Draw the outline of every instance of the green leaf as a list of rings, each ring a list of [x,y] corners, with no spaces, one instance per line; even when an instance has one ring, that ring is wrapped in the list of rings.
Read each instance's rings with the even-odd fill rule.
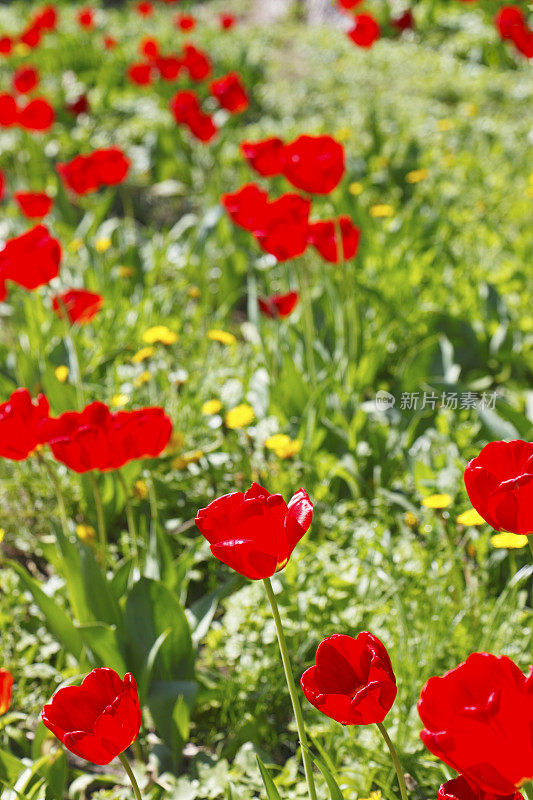
[[[93,654],[96,660],[95,666],[104,666],[112,668],[121,675],[124,675],[128,670],[124,657],[116,626],[109,625],[104,623],[87,623],[78,626],[79,631],[85,644]]]
[[[311,753],[313,761],[320,771],[325,779],[329,790],[331,800],[344,800],[342,793],[337,783],[335,778],[323,760],[317,756]],[[309,748],[305,748],[309,751]]]
[[[266,767],[258,755],[256,753],[256,757],[267,796],[268,800],[282,800],[276,786]]]

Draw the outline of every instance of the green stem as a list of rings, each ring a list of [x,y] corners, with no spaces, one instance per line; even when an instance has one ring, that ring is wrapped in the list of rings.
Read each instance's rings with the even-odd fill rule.
[[[305,345],[310,376],[314,389],[316,388],[317,376],[314,355],[314,348],[315,332],[311,296],[308,273],[306,265],[302,263],[300,274],[300,288],[302,300],[303,321]]]
[[[132,554],[136,565],[138,566],[139,560],[137,541],[137,535],[130,495],[125,479],[120,469],[117,472],[118,478],[123,490],[125,497],[125,506],[128,529],[130,537]]]
[[[307,746],[307,740],[301,708],[298,697],[281,620],[274,592],[269,578],[265,578],[263,581],[270,604],[276,628],[279,646],[284,670],[295,717],[300,744],[302,745],[302,756],[310,800],[317,800],[316,790],[313,776],[311,758]]]
[[[124,753],[122,753],[118,756],[131,782],[136,800],[142,800],[140,790],[137,781]]]
[[[54,487],[58,504],[60,515],[61,523],[64,535],[68,538],[69,536],[68,520],[66,510],[63,493],[61,487],[60,482],[54,469],[42,455],[38,450],[37,453],[37,457],[39,461],[44,467]]]
[[[100,551],[100,560],[105,570],[107,562],[107,539],[104,516],[101,495],[96,477],[92,470],[88,474],[92,487],[95,503]]]
[[[404,776],[402,768],[395,748],[382,722],[376,724],[385,741],[390,752],[398,780],[402,800],[408,800],[407,790]]]
[[[533,534],[531,534],[527,536],[529,548],[533,556]]]
[[[80,409],[84,407],[84,392],[81,371],[79,356],[74,339],[72,335],[72,328],[69,319],[67,307],[60,297],[58,300],[61,312],[64,322],[65,335],[64,337],[67,350],[69,354],[69,362],[73,368],[77,397],[77,403]]]

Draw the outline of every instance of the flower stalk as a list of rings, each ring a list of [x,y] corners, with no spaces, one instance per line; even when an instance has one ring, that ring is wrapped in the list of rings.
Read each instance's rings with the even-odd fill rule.
[[[403,771],[395,748],[383,724],[384,723],[376,723],[379,730],[390,752],[390,753],[396,773],[399,785],[402,800],[408,800],[407,790]]]

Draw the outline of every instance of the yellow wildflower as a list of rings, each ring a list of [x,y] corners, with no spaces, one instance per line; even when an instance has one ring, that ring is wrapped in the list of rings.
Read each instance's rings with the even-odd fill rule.
[[[188,296],[192,299],[199,299],[201,295],[201,291],[200,291],[199,287],[193,285],[193,286],[189,287],[188,292]]]
[[[442,509],[447,507],[451,505],[454,499],[448,494],[435,494],[422,499],[422,505],[427,508],[434,509]]]
[[[145,500],[148,496],[148,487],[146,481],[139,479],[134,483],[134,487],[133,492],[135,497],[141,500]]]
[[[65,383],[68,378],[69,374],[69,368],[64,365],[59,365],[54,371],[55,376],[57,380],[61,383]]]
[[[370,794],[369,798],[361,799],[359,800],[381,800],[382,796],[382,794],[380,790],[374,790],[370,792]]]
[[[454,124],[452,119],[445,118],[437,121],[437,130],[441,132],[445,132],[451,130]]]
[[[5,536],[5,530],[2,528],[0,528],[0,543],[4,540]]]
[[[202,458],[203,454],[203,450],[196,450],[184,454],[175,458],[171,463],[172,468],[177,469],[183,469],[189,464],[198,462]]]
[[[147,370],[143,372],[133,380],[133,384],[136,389],[148,382],[152,377],[151,373]]]
[[[90,543],[96,540],[96,531],[92,526],[84,524],[80,524],[76,526],[76,534],[80,540],[86,543]]]
[[[205,415],[213,415],[218,413],[222,409],[222,404],[220,400],[216,399],[211,400],[207,401],[202,405],[201,413]]]
[[[159,325],[150,328],[143,333],[142,340],[148,344],[161,343],[167,345],[174,344],[178,339],[178,334],[170,330],[167,326]]]
[[[413,529],[418,526],[418,519],[414,513],[407,511],[404,515],[404,521],[407,526]]]
[[[230,345],[235,344],[237,340],[235,336],[228,332],[221,330],[213,329],[207,332],[208,338],[226,345]]]
[[[130,399],[128,395],[123,393],[119,393],[114,395],[111,399],[110,403],[112,407],[119,408],[124,406],[128,403]]]
[[[154,355],[155,351],[155,348],[151,346],[147,346],[142,348],[136,353],[132,356],[131,361],[134,363],[140,363],[146,359]]]
[[[287,434],[275,434],[267,439],[264,444],[266,448],[273,451],[277,457],[284,459],[290,458],[300,452],[302,445],[300,441],[291,439]]]
[[[363,191],[363,186],[360,182],[356,181],[353,182],[348,186],[349,193],[355,196],[356,196],[360,195]]]
[[[111,247],[112,243],[111,239],[108,237],[101,237],[96,240],[95,247],[98,253],[103,253],[107,251]]]
[[[429,174],[427,169],[419,169],[408,172],[406,176],[406,181],[411,184],[415,184],[424,180],[428,177]]]
[[[456,523],[467,526],[475,526],[479,525],[484,524],[485,521],[479,514],[475,509],[472,508],[462,513],[456,518]]]
[[[254,419],[254,412],[251,406],[243,403],[228,411],[225,416],[225,425],[231,429],[238,429],[248,426]]]
[[[528,537],[524,535],[521,535],[508,532],[502,532],[496,534],[491,537],[490,541],[493,547],[497,548],[512,549],[519,549],[525,547],[528,543]]]
[[[337,141],[341,142],[345,142],[350,138],[352,134],[352,130],[347,127],[339,129],[335,132],[334,137]]]
[[[69,252],[74,254],[78,252],[81,248],[83,245],[83,240],[80,238],[74,238],[67,246],[67,248]]]
[[[134,275],[135,271],[133,267],[123,265],[118,267],[118,273],[121,278],[128,278]]]
[[[378,204],[370,207],[370,215],[375,218],[379,218],[390,217],[394,214],[394,209],[392,205],[386,204]]]

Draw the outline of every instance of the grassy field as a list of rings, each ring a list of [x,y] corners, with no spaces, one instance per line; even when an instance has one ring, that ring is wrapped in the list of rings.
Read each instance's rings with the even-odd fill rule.
[[[251,97],[250,109],[226,121],[213,145],[195,143],[177,128],[167,108],[174,86],[137,87],[124,78],[142,35],[155,35],[166,52],[180,46],[164,5],[143,24],[130,8],[105,11],[99,28],[120,40],[112,52],[76,26],[73,7],[61,6],[60,34],[51,34],[37,51],[2,61],[1,91],[8,91],[12,68],[31,62],[41,71],[41,90],[59,111],[52,132],[37,136],[18,129],[0,129],[0,165],[10,188],[47,188],[57,197],[48,225],[62,244],[61,286],[82,286],[103,293],[105,303],[94,322],[69,332],[50,310],[50,286],[31,293],[13,287],[0,310],[0,402],[19,386],[46,393],[55,414],[96,399],[123,409],[160,404],[175,424],[171,448],[156,461],[135,461],[123,468],[124,487],[114,472],[98,476],[113,561],[106,579],[84,560],[87,615],[77,615],[71,601],[76,575],[57,556],[92,549],[79,541],[80,526],[98,527],[91,482],[58,465],[73,539],[57,547],[62,535],[54,488],[38,459],[0,462],[0,661],[16,678],[12,706],[0,722],[0,778],[9,799],[22,763],[30,773],[17,785],[22,796],[39,800],[130,797],[114,765],[86,773],[83,762],[57,755],[38,714],[60,682],[77,679],[117,650],[107,609],[96,608],[105,588],[111,605],[124,599],[133,527],[126,514],[124,486],[134,493],[131,510],[146,575],[170,591],[192,632],[194,666],[172,665],[187,697],[173,723],[151,705],[140,744],[148,771],[137,765],[145,799],[191,800],[264,796],[255,753],[270,765],[282,798],[307,796],[273,625],[260,582],[248,582],[215,560],[192,521],[197,510],[225,492],[247,488],[253,479],[287,498],[303,485],[316,506],[313,524],[285,569],[273,578],[297,677],[312,663],[318,642],[331,633],[370,630],[387,645],[398,681],[398,698],[387,720],[415,798],[432,798],[452,772],[424,749],[415,705],[424,682],[480,650],[510,655],[525,672],[531,659],[533,589],[530,550],[494,548],[490,526],[457,524],[456,517],[471,507],[461,479],[466,462],[493,438],[532,439],[533,317],[531,309],[531,113],[533,86],[530,69],[498,41],[490,16],[457,1],[435,4],[435,21],[401,38],[379,40],[370,51],[358,49],[336,28],[304,26],[296,17],[267,28],[244,22],[222,35],[214,19],[221,9],[245,13],[246,3],[202,3],[191,39],[211,55],[216,76],[238,69]],[[302,133],[331,134],[346,147],[347,172],[335,192],[313,202],[313,219],[348,214],[362,230],[358,257],[342,265],[328,264],[310,250],[298,260],[278,263],[231,223],[218,200],[256,177],[239,154],[239,142],[277,136],[289,141]],[[313,744],[336,775],[346,798],[365,798],[378,789],[387,800],[398,797],[395,777],[377,733],[369,728],[342,729],[308,705],[303,710]],[[72,201],[57,178],[54,165],[108,144],[120,145],[133,162],[124,185]],[[31,586],[37,585],[66,616],[102,632],[80,656],[69,652]],[[294,288],[307,298],[287,320],[270,320],[258,314],[257,297]],[[2,202],[0,238],[13,238],[29,226],[8,196]],[[145,359],[137,359],[146,330],[162,324],[179,336],[172,344],[157,343]],[[1,30],[22,29],[30,4],[17,1],[0,10]],[[91,113],[72,120],[60,107],[81,91],[87,91]],[[289,459],[264,446],[278,432],[302,445]],[[224,415],[243,402],[253,408],[252,422],[232,430]],[[423,506],[424,498],[445,493],[451,497],[441,510]],[[384,411],[375,405],[379,390],[392,394],[394,405]],[[439,406],[443,393],[459,397],[456,409]],[[282,177],[267,182],[274,195],[288,189]],[[234,335],[229,344],[209,338],[214,329]],[[204,403],[216,399],[222,404],[216,414],[205,414]],[[411,394],[418,393],[418,408],[404,407]],[[70,369],[65,383],[56,376],[60,366]]]

